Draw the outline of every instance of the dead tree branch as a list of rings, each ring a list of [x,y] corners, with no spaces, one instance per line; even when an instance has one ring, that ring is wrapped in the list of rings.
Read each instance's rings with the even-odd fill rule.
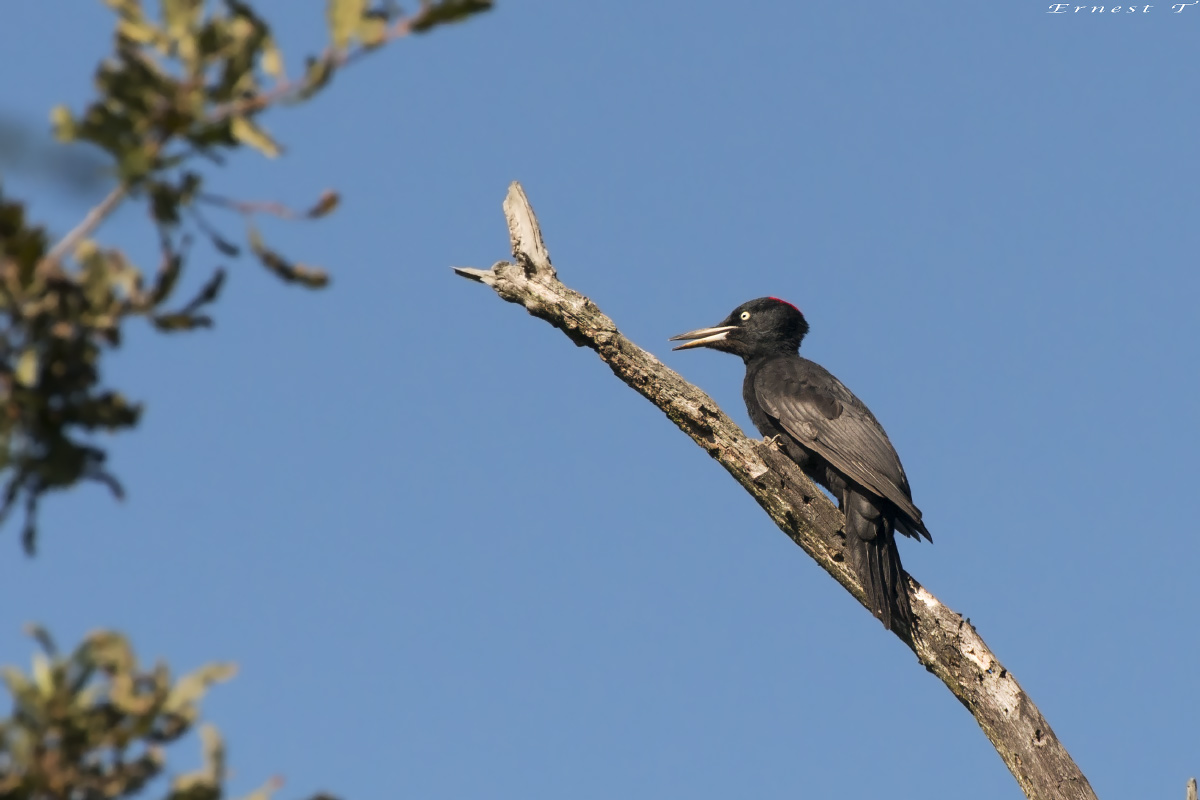
[[[499,262],[489,269],[454,268],[461,275],[489,286],[504,300],[524,306],[529,312],[561,330],[579,346],[593,349],[620,379],[660,408],[677,426],[724,467],[752,495],[777,525],[850,593],[863,603],[863,589],[842,561],[842,515],[793,462],[768,443],[747,438],[737,425],[704,393],[622,335],[592,301],[561,283],[556,277],[534,213],[520,184],[512,183],[504,204],[516,263]],[[919,627],[912,642],[906,641],[924,667],[939,677],[975,718],[1030,800],[1097,800],[1089,784],[1015,677],[1002,666],[970,623],[913,580],[914,613]]]

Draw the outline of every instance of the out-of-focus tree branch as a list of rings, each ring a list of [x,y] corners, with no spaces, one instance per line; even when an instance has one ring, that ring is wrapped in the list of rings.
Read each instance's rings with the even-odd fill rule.
[[[73,797],[113,800],[139,795],[149,782],[165,774],[167,749],[198,725],[201,701],[211,685],[231,679],[236,670],[232,664],[212,663],[174,681],[162,662],[149,669],[141,666],[127,638],[113,631],[92,632],[69,656],[60,654],[47,631],[32,625],[29,632],[42,645],[28,673],[11,666],[0,667],[0,675],[13,697],[13,714],[0,720],[0,797],[9,800],[42,800]],[[214,725],[204,724],[199,726],[204,765],[194,771],[175,771],[165,800],[219,800],[223,795],[227,771],[224,741]],[[244,800],[267,800],[280,781],[271,779]]]
[[[262,123],[265,113],[279,106],[310,102],[342,69],[400,39],[468,18],[491,7],[491,0],[426,0],[406,15],[392,3],[374,7],[366,0],[326,0],[329,47],[307,60],[300,76],[288,78],[283,55],[266,21],[245,0],[227,0],[221,7],[199,0],[163,1],[159,17],[149,15],[140,0],[105,0],[116,16],[113,52],[96,70],[96,98],[79,113],[59,105],[50,116],[58,140],[86,145],[102,154],[103,172],[113,184],[103,199],[53,245],[50,233],[27,219],[23,203],[0,193],[0,525],[17,506],[26,512],[22,540],[27,553],[35,550],[37,507],[45,493],[93,479],[123,497],[123,488],[106,466],[107,453],[89,434],[130,429],[139,423],[141,406],[100,383],[105,353],[119,345],[127,323],[140,317],[165,334],[212,326],[211,309],[224,283],[225,269],[216,267],[196,295],[181,302],[175,293],[188,266],[192,241],[207,239],[220,256],[236,258],[246,251],[285,283],[320,289],[330,282],[325,270],[294,261],[265,242],[254,221],[262,213],[290,219],[315,219],[335,210],[339,195],[330,189],[300,212],[278,202],[245,202],[207,190],[214,170],[230,152],[248,147],[272,158],[284,151]],[[103,223],[125,202],[145,205],[161,255],[157,271],[149,276],[119,248],[94,239]],[[246,233],[240,245],[203,211],[231,212]],[[11,125],[0,128],[0,149],[19,150],[28,138]]]

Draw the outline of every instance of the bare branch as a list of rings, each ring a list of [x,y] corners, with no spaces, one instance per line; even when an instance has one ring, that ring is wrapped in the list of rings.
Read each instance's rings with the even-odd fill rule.
[[[97,205],[91,209],[73,229],[54,245],[38,264],[37,271],[43,276],[62,260],[64,256],[92,233],[107,217],[111,215],[125,198],[128,192],[128,186],[122,182],[112,189],[108,195]]]
[[[862,604],[864,591],[842,559],[843,516],[790,459],[769,443],[748,439],[708,396],[625,337],[591,300],[560,283],[554,273],[532,209],[519,184],[513,183],[504,204],[516,263],[500,262],[488,270],[454,268],[458,274],[492,287],[504,300],[517,303],[564,332],[575,344],[593,349],[618,377],[657,406],[685,433],[723,466],[755,499],[784,532]],[[972,625],[913,580],[913,611],[919,627],[910,642],[904,632],[895,632],[913,650],[922,665],[939,677],[975,718],[1030,800],[1095,800],[1094,792],[1033,702],[985,644]]]
[[[503,205],[509,229],[513,255],[529,275],[538,274],[552,279],[556,277],[556,273],[551,263],[548,251],[543,240],[539,225],[522,187],[516,182],[512,182]]]

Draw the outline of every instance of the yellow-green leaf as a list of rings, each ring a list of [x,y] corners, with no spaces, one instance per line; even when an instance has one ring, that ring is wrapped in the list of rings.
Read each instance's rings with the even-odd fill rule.
[[[191,30],[198,25],[204,4],[204,0],[161,0],[161,13],[163,20],[166,24],[167,31],[171,38],[178,41],[188,35]]]
[[[376,15],[369,15],[362,18],[358,26],[358,36],[366,49],[377,47],[385,43],[387,38],[388,26],[386,18]]]
[[[24,351],[18,361],[14,376],[18,384],[27,387],[33,387],[37,382],[40,363],[40,358],[36,349],[30,348]]]
[[[15,695],[29,694],[32,688],[32,686],[29,681],[19,669],[10,666],[0,667],[0,677],[7,685],[11,693]]]
[[[32,667],[32,674],[34,682],[43,698],[50,698],[54,695],[55,684],[52,665],[49,659],[43,653],[34,653]]]
[[[198,702],[212,684],[229,680],[236,674],[236,665],[229,663],[216,663],[207,665],[180,679],[172,688],[163,707],[164,711],[181,713]]]
[[[135,19],[123,18],[117,22],[117,33],[119,37],[141,44],[154,44],[162,35],[162,31],[151,22],[141,19]]]
[[[125,672],[136,668],[136,659],[127,639],[121,634],[114,631],[100,630],[90,634],[84,644],[85,651],[82,655],[86,663],[113,672]]]
[[[65,105],[58,105],[51,110],[51,119],[54,135],[59,142],[69,142],[76,138],[76,124],[71,112]]]
[[[258,150],[267,156],[273,158],[279,155],[281,151],[279,145],[258,125],[246,117],[237,116],[231,120],[231,133],[238,140]]]
[[[171,794],[198,800],[217,800],[221,795],[221,787],[226,777],[226,767],[225,748],[222,738],[216,728],[210,724],[205,724],[199,731],[204,757],[204,764],[200,769],[177,776],[171,783]]]
[[[265,73],[277,79],[284,79],[285,75],[282,54],[272,38],[268,37],[263,40],[261,60],[261,67]]]
[[[142,10],[140,0],[105,0],[106,5],[117,12],[124,17],[140,18],[142,15]]]
[[[256,790],[240,798],[240,800],[269,800],[282,786],[282,780],[279,778],[271,778],[262,785]]]
[[[328,0],[327,16],[330,32],[334,47],[339,50],[346,48],[350,43],[352,38],[358,30],[359,25],[367,10],[367,0]]]
[[[95,257],[99,252],[99,248],[95,241],[91,239],[84,239],[79,242],[74,251],[74,258],[81,262],[87,261]]]

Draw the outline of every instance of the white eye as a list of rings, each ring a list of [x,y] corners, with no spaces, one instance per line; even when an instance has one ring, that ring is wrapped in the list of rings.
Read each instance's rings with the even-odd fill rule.
[[[748,311],[743,311],[740,315],[740,320],[745,321],[749,319],[751,315]]]

